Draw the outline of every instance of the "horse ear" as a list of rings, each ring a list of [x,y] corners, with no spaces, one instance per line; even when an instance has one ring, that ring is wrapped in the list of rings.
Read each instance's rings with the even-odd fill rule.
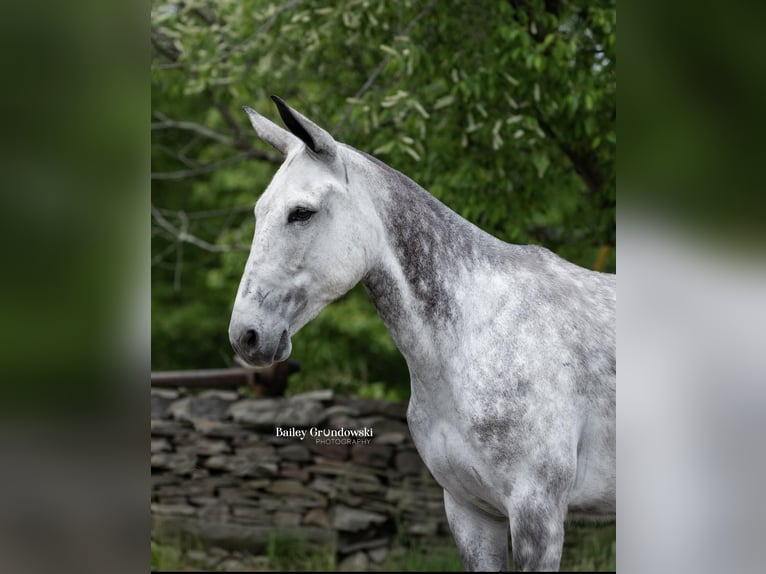
[[[292,134],[258,113],[247,105],[242,108],[247,114],[254,129],[259,137],[264,141],[272,146],[285,156],[293,146],[298,145],[298,139]]]
[[[272,94],[271,98],[275,103],[282,119],[289,130],[296,136],[305,143],[307,147],[317,154],[325,154],[331,156],[335,154],[336,146],[336,142],[329,133],[301,114],[293,109],[280,98]]]

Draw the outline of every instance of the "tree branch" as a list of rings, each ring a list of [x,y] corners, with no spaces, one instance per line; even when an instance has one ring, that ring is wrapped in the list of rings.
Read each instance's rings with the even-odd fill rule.
[[[190,131],[194,132],[205,137],[226,145],[233,145],[235,140],[208,128],[202,125],[187,121],[177,121],[169,118],[160,112],[155,112],[154,116],[158,118],[162,121],[151,123],[151,130],[176,129]]]
[[[590,193],[597,193],[602,189],[604,182],[604,176],[598,168],[593,154],[586,154],[579,152],[565,142],[546,121],[542,118],[542,112],[535,106],[535,117],[543,132],[553,141],[554,141],[570,161],[575,171],[581,178],[587,186]]]
[[[228,108],[214,97],[213,93],[208,89],[206,93],[210,101],[213,105],[220,113],[224,121],[231,129],[233,131],[234,137],[233,143],[237,149],[252,151],[254,150],[250,141],[243,137],[242,129],[239,123]]]
[[[222,217],[229,216],[233,214],[251,212],[253,211],[253,205],[236,206],[228,208],[195,211],[189,212],[185,212],[186,216],[189,220]],[[176,214],[176,211],[160,208],[156,208],[161,214],[165,215]]]
[[[253,149],[230,158],[216,162],[185,170],[172,171],[168,172],[151,172],[151,180],[178,181],[195,177],[213,172],[221,168],[236,164],[246,159],[258,159],[281,165],[282,159],[271,153]]]
[[[251,41],[259,36],[267,33],[275,23],[279,15],[297,6],[303,0],[290,0],[277,8],[270,18],[259,27],[254,33],[233,45],[227,50],[223,50],[221,54],[209,60],[201,62],[176,62],[177,58],[169,58],[174,62],[171,64],[159,64],[157,67],[161,69],[172,68],[187,68],[191,71],[197,71],[202,65],[211,65],[216,64],[228,59],[232,55],[241,50],[248,47]]]
[[[241,246],[219,245],[213,244],[191,234],[186,229],[186,224],[180,229],[169,222],[162,214],[159,209],[152,205],[151,209],[153,219],[158,225],[172,236],[180,243],[188,243],[207,251],[216,253],[220,253],[238,251],[247,252],[250,248]],[[185,212],[177,212],[180,217],[185,217]],[[184,219],[185,223],[188,220]]]
[[[376,67],[364,83],[352,98],[359,99],[371,89],[373,85],[392,58],[389,53]],[[432,0],[425,8],[414,17],[402,31],[397,33],[397,35],[407,35],[417,23],[421,19],[436,6],[436,0]],[[351,108],[347,107],[343,115],[330,132],[334,135],[339,133],[348,117]]]

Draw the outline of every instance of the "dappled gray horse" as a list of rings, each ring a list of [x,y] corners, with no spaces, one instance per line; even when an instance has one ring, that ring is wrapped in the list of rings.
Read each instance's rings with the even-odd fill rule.
[[[567,516],[615,517],[615,276],[587,270],[565,261],[543,247],[510,245],[488,234],[456,214],[407,177],[370,156],[340,142],[278,98],[273,98],[289,132],[248,108],[244,108],[259,137],[287,156],[255,207],[256,225],[252,246],[233,309],[229,332],[231,343],[239,355],[254,366],[288,359],[292,336],[326,306],[362,281],[408,365],[411,377],[411,395],[407,418],[417,450],[443,490],[446,514],[466,570],[507,570],[509,526],[515,566],[520,570],[558,570]]]

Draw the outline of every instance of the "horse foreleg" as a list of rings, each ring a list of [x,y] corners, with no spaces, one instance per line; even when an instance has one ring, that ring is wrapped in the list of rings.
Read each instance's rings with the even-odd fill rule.
[[[535,497],[519,501],[513,504],[510,509],[510,522],[513,559],[516,571],[558,571],[563,547],[565,511],[556,510],[557,505],[539,498]]]
[[[448,522],[459,551],[464,567],[466,571],[508,571],[508,526],[506,518],[495,518],[472,506],[457,500],[445,490],[444,495],[445,508]]]

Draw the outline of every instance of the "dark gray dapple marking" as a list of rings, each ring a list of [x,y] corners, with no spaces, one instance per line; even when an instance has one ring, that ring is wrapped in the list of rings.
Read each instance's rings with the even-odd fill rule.
[[[289,357],[292,336],[325,306],[362,281],[408,364],[412,391],[407,417],[417,449],[445,492],[445,509],[464,564],[467,570],[498,570],[508,568],[507,537],[511,535],[515,566],[521,570],[558,570],[567,514],[613,519],[615,508],[615,276],[586,270],[563,260],[543,247],[508,245],[464,220],[407,177],[374,158],[336,141],[324,130],[276,98],[280,113],[291,133],[246,108],[257,134],[288,157],[256,205],[256,232],[232,315],[229,337],[238,353],[252,364],[268,364]]]

